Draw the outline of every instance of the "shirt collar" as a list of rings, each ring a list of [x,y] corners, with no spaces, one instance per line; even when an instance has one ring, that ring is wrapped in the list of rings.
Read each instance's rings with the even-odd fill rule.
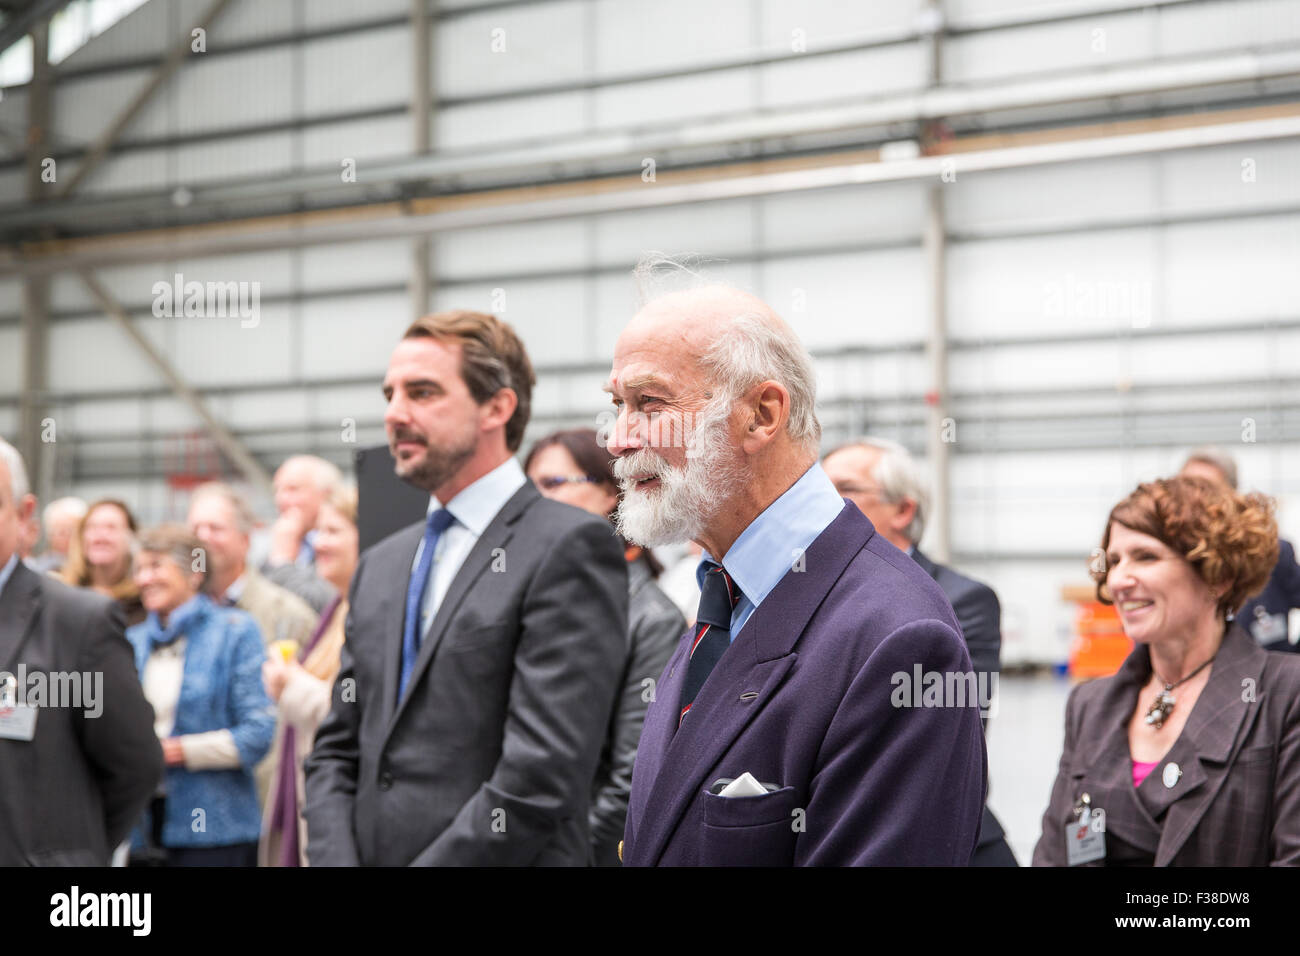
[[[457,521],[477,536],[481,536],[493,519],[510,498],[526,483],[527,479],[517,460],[512,457],[462,490],[446,504],[446,508]],[[427,516],[443,506],[435,496],[431,494]]]
[[[241,598],[246,589],[248,578],[248,573],[246,572],[236,579],[227,589],[221,597],[224,602],[231,605],[236,604]]]
[[[16,550],[11,556],[7,563],[0,570],[0,593],[2,593],[18,562],[18,554]]]
[[[845,504],[819,463],[814,463],[798,480],[746,527],[727,552],[721,563],[746,598],[757,607],[793,566],[798,558],[839,514]],[[696,574],[702,589],[706,562],[719,563],[705,551]]]

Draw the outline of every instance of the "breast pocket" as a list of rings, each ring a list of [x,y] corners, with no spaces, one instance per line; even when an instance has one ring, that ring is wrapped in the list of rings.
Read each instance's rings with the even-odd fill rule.
[[[802,813],[797,813],[799,801],[795,789],[788,786],[763,795],[734,797],[724,797],[707,791],[703,792],[703,833],[700,864],[706,866],[788,866],[792,864],[796,837],[802,826]]]

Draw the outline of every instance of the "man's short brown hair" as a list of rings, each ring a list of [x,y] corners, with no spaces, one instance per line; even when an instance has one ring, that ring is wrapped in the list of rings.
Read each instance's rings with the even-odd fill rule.
[[[467,310],[450,310],[424,316],[411,324],[404,334],[403,339],[427,337],[441,341],[458,343],[462,348],[460,374],[475,402],[484,404],[503,388],[510,388],[517,396],[517,408],[505,426],[505,441],[510,452],[517,452],[531,415],[531,393],[535,380],[535,374],[524,346],[511,326],[489,314]]]

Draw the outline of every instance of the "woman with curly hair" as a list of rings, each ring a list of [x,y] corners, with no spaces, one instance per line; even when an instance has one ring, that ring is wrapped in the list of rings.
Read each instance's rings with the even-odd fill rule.
[[[1067,704],[1064,750],[1033,860],[1035,865],[1188,866],[1300,865],[1300,658],[1266,653],[1232,618],[1233,612],[1264,586],[1279,551],[1272,500],[1257,494],[1242,495],[1204,478],[1179,477],[1142,484],[1111,511],[1091,570],[1100,600],[1117,605],[1125,632],[1137,645],[1115,675],[1075,687]]]

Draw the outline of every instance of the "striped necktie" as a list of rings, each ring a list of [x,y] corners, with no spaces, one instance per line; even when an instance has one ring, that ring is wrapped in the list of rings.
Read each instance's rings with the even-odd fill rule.
[[[719,565],[710,563],[704,579],[698,608],[696,630],[692,641],[686,675],[680,700],[679,727],[711,672],[730,644],[731,616],[740,599],[741,592],[725,569]]]

